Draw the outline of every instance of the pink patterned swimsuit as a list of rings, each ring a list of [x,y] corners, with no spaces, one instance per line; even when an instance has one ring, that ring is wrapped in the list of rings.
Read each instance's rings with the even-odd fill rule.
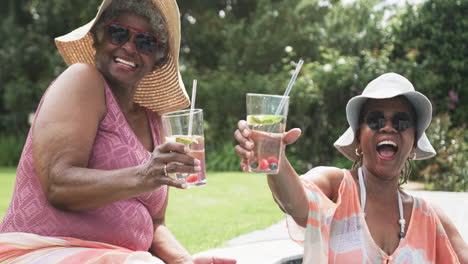
[[[38,178],[34,171],[34,162],[32,152],[32,142],[33,132],[31,128],[17,170],[16,182],[14,192],[10,206],[0,226],[0,233],[13,232],[21,232],[32,233],[44,236],[72,237],[86,240],[102,242],[119,246],[134,250],[146,251],[150,248],[153,237],[153,227],[152,218],[163,206],[166,199],[167,187],[165,186],[133,198],[116,202],[95,210],[73,211],[66,211],[58,209],[49,204],[43,192]],[[104,170],[110,170],[139,165],[148,161],[151,155],[142,145],[127,122],[108,86],[105,82],[105,89],[107,113],[99,125],[89,163],[89,168]],[[151,126],[153,141],[155,145],[159,145],[159,135],[158,124],[155,116],[151,111],[146,109],[147,116]],[[40,105],[37,114],[40,110]]]

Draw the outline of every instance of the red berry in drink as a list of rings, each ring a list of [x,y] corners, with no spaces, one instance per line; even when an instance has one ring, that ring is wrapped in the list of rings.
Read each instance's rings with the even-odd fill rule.
[[[267,159],[261,159],[259,165],[260,170],[267,170],[269,167],[269,161],[268,163]]]
[[[267,161],[269,162],[269,164],[275,163],[278,164],[278,159],[275,157],[270,157],[268,159],[267,157]]]
[[[188,176],[186,180],[187,183],[194,183],[198,181],[198,174],[192,174]]]

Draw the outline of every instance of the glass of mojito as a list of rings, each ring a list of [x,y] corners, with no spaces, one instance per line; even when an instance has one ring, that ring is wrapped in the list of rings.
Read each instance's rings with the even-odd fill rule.
[[[189,147],[190,151],[188,154],[201,161],[201,171],[197,173],[174,173],[174,178],[185,182],[189,188],[206,185],[205,154],[203,128],[203,113],[202,109],[194,109],[192,113],[191,110],[181,110],[163,114],[161,117],[163,130],[165,137],[165,142],[174,142],[181,143]]]
[[[248,126],[251,130],[251,138],[254,142],[254,157],[248,160],[248,166],[249,172],[271,174],[277,174],[280,166],[280,155],[284,149],[283,138],[283,134],[285,131],[289,100],[288,96],[257,94],[248,93],[246,98],[247,116],[247,120]]]

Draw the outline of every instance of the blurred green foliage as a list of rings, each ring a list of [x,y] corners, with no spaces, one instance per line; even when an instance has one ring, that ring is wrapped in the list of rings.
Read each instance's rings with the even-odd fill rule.
[[[383,73],[393,71],[408,77],[417,89],[427,95],[434,105],[434,115],[447,114],[451,120],[438,130],[429,130],[435,136],[444,133],[458,142],[463,135],[468,113],[467,105],[468,69],[468,1],[428,0],[419,5],[394,6],[375,0],[358,0],[344,5],[338,0],[202,0],[198,1],[179,1],[182,23],[181,69],[184,80],[190,84],[192,79],[198,79],[197,106],[204,109],[207,162],[208,170],[238,170],[240,160],[234,153],[233,133],[239,119],[245,118],[245,96],[247,92],[282,94],[299,59],[304,59],[305,63],[291,93],[288,127],[301,127],[303,135],[297,142],[287,148],[288,155],[300,174],[315,165],[332,165],[350,167],[350,163],[333,148],[333,143],[348,127],[345,115],[345,106],[350,97],[359,94],[368,82]],[[35,110],[43,92],[49,84],[66,67],[55,49],[53,38],[84,24],[92,18],[100,1],[58,0],[39,1],[35,0],[8,1],[5,8],[0,8],[0,58],[3,62],[0,67],[0,127],[2,134],[24,137],[29,127],[27,120],[28,113]],[[448,174],[466,170],[466,163],[456,162],[432,176],[418,176],[434,183]],[[435,158],[415,164],[418,172],[441,161]],[[463,190],[458,179],[447,187],[433,184],[434,188]],[[466,173],[457,175],[466,183]],[[444,147],[435,143],[436,149]],[[445,154],[439,150],[440,159]]]
[[[1,145],[0,157],[1,167],[6,166],[16,166],[20,158],[23,147],[25,143],[26,138],[24,137],[11,134],[4,134],[0,133],[0,147]]]
[[[452,125],[450,116],[447,114],[440,114],[434,118],[428,130],[428,136],[434,147],[438,153],[436,157],[428,161],[424,161],[418,164],[419,174],[429,183],[429,187],[434,190],[457,191],[468,191],[468,161],[466,157],[468,150],[468,137],[465,124],[455,128],[450,128]]]
[[[453,125],[462,124],[468,120],[468,78],[468,31],[468,1],[456,1],[432,0],[417,8],[406,8],[399,18],[399,22],[393,24],[395,47],[390,58],[404,69],[409,79],[413,81],[418,90],[427,95],[432,101],[436,113],[442,113],[449,112],[452,117]],[[449,92],[458,96],[456,101],[453,96],[449,96]]]

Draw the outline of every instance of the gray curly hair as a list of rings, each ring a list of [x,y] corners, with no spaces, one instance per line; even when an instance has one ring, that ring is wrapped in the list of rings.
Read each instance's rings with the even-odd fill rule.
[[[159,67],[165,64],[167,60],[169,52],[169,47],[167,27],[163,16],[158,8],[153,4],[151,0],[113,0],[100,17],[91,31],[92,33],[95,48],[103,41],[104,35],[104,28],[102,25],[107,22],[113,20],[122,13],[127,12],[139,15],[147,18],[152,29],[152,33],[159,37],[158,49],[156,51],[156,62],[155,66]]]

